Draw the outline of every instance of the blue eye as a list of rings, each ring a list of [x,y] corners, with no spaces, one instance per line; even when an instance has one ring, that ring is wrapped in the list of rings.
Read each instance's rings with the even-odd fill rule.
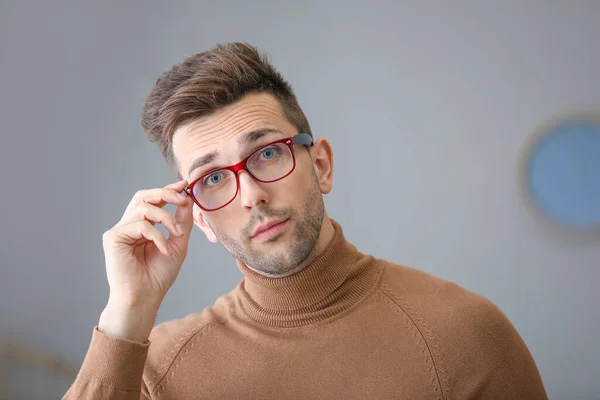
[[[279,148],[271,147],[270,148],[264,149],[261,153],[261,157],[266,160],[270,160],[277,156]]]
[[[217,172],[206,177],[203,181],[203,185],[206,186],[213,186],[217,185],[222,181],[224,177],[222,172]]]

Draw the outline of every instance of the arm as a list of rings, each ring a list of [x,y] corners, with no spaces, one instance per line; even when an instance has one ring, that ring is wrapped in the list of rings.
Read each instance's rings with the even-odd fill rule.
[[[175,280],[186,256],[191,229],[193,224],[191,199],[179,194],[185,188],[186,181],[180,181],[161,188],[137,191],[120,221],[103,235],[103,243],[110,294],[108,303],[100,318],[98,328],[94,330],[92,340],[83,364],[75,381],[65,395],[63,399],[118,399],[135,400],[150,398],[142,380],[149,344],[148,338],[162,300]],[[167,204],[177,205],[175,216],[162,209]],[[165,226],[170,235],[168,239],[156,227],[157,222]]]
[[[120,302],[114,302],[110,302],[101,315],[98,327],[94,329],[90,346],[82,366],[74,383],[66,394],[64,399],[149,399],[142,377],[149,346],[148,338],[156,317],[158,307],[122,307]]]
[[[77,399],[137,400],[148,399],[147,390],[143,387],[142,376],[149,345],[148,341],[143,344],[109,336],[94,328],[90,346],[82,366],[76,379],[63,398],[64,400]]]

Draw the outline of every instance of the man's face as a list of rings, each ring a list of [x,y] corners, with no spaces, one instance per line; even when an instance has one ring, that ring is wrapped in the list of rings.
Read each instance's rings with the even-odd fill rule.
[[[286,276],[294,272],[309,259],[321,232],[324,210],[322,195],[331,189],[331,168],[321,166],[332,155],[327,142],[321,139],[308,151],[301,145],[293,145],[296,164],[294,171],[288,176],[276,182],[262,183],[255,180],[245,171],[239,172],[239,190],[234,200],[222,209],[207,212],[194,205],[194,221],[204,232],[210,241],[219,242],[237,259],[259,272],[273,276]],[[181,175],[190,183],[206,173],[215,169],[236,164],[258,148],[279,139],[291,137],[299,133],[284,116],[279,103],[272,95],[262,93],[249,95],[209,116],[194,121],[178,128],[173,138],[174,153],[179,163]],[[215,151],[214,160],[191,171],[190,167],[201,157]],[[256,236],[258,228],[273,222],[282,223]],[[252,135],[252,140],[241,140],[248,132],[270,130],[263,135]]]

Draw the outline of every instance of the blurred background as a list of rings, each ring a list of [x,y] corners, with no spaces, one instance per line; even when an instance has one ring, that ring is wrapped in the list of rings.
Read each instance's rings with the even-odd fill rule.
[[[78,370],[108,295],[101,235],[118,221],[136,190],[163,186],[175,180],[155,146],[145,141],[139,122],[142,106],[157,77],[184,57],[228,41],[247,41],[264,51],[293,86],[316,136],[328,138],[335,152],[334,189],[325,199],[329,215],[341,223],[347,238],[363,252],[429,272],[487,297],[500,307],[519,331],[535,358],[551,399],[600,399],[599,358],[600,315],[598,285],[600,274],[600,237],[557,230],[536,216],[519,185],[523,148],[543,124],[566,113],[600,109],[600,0],[426,1],[286,1],[15,1],[0,1],[0,211],[0,335],[14,354],[26,354],[17,345],[56,360],[42,367],[61,377],[50,398],[58,398],[70,383],[69,368]],[[157,323],[198,312],[232,289],[243,276],[230,255],[195,228],[187,261],[162,306]],[[46,378],[28,378],[4,365],[5,398],[18,398],[16,383],[25,379],[30,389]]]

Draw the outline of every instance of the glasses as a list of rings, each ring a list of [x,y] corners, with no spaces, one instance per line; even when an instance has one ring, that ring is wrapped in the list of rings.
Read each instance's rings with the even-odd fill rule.
[[[311,135],[304,133],[299,133],[292,137],[278,140],[261,147],[254,151],[245,159],[234,165],[218,169],[207,173],[192,182],[185,188],[185,192],[190,195],[196,204],[205,211],[215,211],[226,206],[234,200],[239,190],[239,171],[246,170],[257,182],[268,183],[279,181],[292,173],[296,164],[293,145],[297,144],[310,147],[314,144]]]

